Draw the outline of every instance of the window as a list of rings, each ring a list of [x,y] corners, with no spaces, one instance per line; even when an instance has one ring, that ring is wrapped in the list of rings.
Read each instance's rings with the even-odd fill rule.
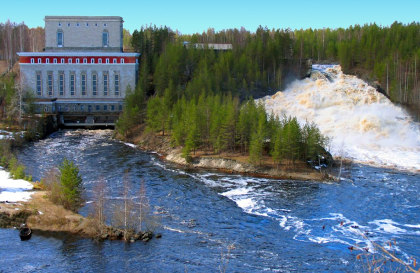
[[[80,63],[80,59],[78,58],[76,58],[76,63],[79,64]]]
[[[106,25],[108,24],[104,23],[104,27],[108,26]]]
[[[86,27],[90,26],[89,25],[89,23],[86,23]]]
[[[51,71],[49,71],[47,75],[47,85],[48,95],[51,96],[53,95],[53,72]]]
[[[118,106],[120,112],[121,110],[122,112],[122,104],[119,104],[119,108]]]
[[[46,58],[46,63],[48,64],[50,62],[49,58]]]
[[[34,58],[31,58],[30,62],[33,64],[34,62]]]
[[[58,26],[61,26],[62,25],[60,21],[58,24]]]
[[[62,110],[62,106],[60,104],[58,107],[58,111],[61,112]]]
[[[99,62],[101,65],[102,61],[102,58],[99,58],[98,60],[98,64]]]
[[[119,74],[115,74],[114,77],[114,84],[115,96],[119,96]]]
[[[37,62],[38,60],[38,63],[42,63],[42,62],[41,58],[38,58]]]
[[[100,111],[100,106],[98,105],[95,106],[96,111]]]
[[[120,61],[120,63],[124,63],[124,58],[121,58]]]
[[[103,31],[102,37],[102,41],[103,47],[108,47],[109,39],[109,33],[107,31]]]
[[[72,59],[70,57],[68,60],[68,63],[72,64],[70,63],[72,63]]]
[[[104,72],[103,77],[103,95],[106,96],[108,95],[108,73],[106,72]]]
[[[91,58],[91,62],[92,64],[95,63],[95,59],[93,58]]]
[[[54,65],[55,64],[57,64],[57,59],[55,57],[53,60]]]
[[[115,111],[115,106],[113,105],[111,105],[111,111]]]
[[[64,80],[64,72],[60,71],[62,72],[59,72],[59,92],[60,96],[64,96],[64,87],[65,89]]]
[[[86,95],[86,88],[87,90],[86,86],[87,88],[86,83],[86,73],[82,73],[81,76],[81,93],[82,95]]]
[[[69,23],[66,25],[69,27],[72,25]]]
[[[98,26],[97,22],[96,24],[95,22],[95,26]]]
[[[92,74],[92,95],[95,96],[97,95],[97,74]]]
[[[58,30],[57,33],[57,46],[59,47],[63,47],[63,32],[60,30]]]
[[[73,96],[75,95],[75,74],[76,73],[72,72],[70,74],[70,95]]]
[[[84,62],[86,65],[87,61],[87,58],[84,58],[83,60],[83,64]]]
[[[109,110],[107,109],[107,105],[104,105],[103,108],[104,112],[105,111]]]
[[[107,58],[106,61],[107,64],[109,64],[109,58]]]
[[[36,91],[38,96],[41,96],[42,94],[42,79],[41,72],[37,72],[36,75]]]
[[[65,63],[65,59],[63,58],[61,58],[61,62],[62,64]]]
[[[84,111],[84,105],[81,105],[80,108],[81,111]]]
[[[79,27],[81,25],[78,23],[76,23],[76,26]]]
[[[117,59],[115,57],[113,60],[113,63],[117,63]]]

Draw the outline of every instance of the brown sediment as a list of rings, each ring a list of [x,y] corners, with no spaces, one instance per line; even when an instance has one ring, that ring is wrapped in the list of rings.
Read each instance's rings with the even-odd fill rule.
[[[0,214],[2,218],[0,222],[0,227],[10,228],[11,227],[19,227],[20,224],[25,223],[33,230],[37,230],[57,232],[66,232],[89,237],[94,236],[97,231],[93,222],[93,219],[86,218],[51,202],[47,197],[47,192],[43,191],[37,191],[32,196],[30,200],[24,202],[8,203],[4,203],[0,204]]]
[[[25,202],[5,203],[0,203],[0,228],[17,228],[24,223],[34,231],[41,231],[54,233],[61,232],[69,233],[83,237],[101,240],[109,239],[110,240],[121,240],[134,241],[141,240],[147,242],[153,237],[153,232],[140,232],[128,231],[124,239],[124,230],[105,225],[100,225],[95,219],[83,216],[53,203],[48,199],[47,192],[43,191],[38,191],[33,194],[31,199]]]

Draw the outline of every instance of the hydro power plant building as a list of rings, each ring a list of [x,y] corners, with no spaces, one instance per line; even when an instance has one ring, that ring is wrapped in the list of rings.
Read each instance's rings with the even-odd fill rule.
[[[122,109],[124,98],[128,87],[135,88],[140,53],[123,53],[123,18],[114,16],[45,16],[45,52],[19,52],[21,82],[25,90],[32,91],[35,96],[36,112],[43,113],[57,114],[60,118],[61,123],[84,123],[88,124],[97,123],[113,123]]]

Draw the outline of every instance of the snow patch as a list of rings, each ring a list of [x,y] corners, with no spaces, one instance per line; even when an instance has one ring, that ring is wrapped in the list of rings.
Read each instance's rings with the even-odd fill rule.
[[[26,181],[21,179],[15,180],[10,178],[10,174],[7,171],[0,169],[0,202],[13,202],[26,201],[30,199],[33,192],[27,191],[33,189],[33,185]]]

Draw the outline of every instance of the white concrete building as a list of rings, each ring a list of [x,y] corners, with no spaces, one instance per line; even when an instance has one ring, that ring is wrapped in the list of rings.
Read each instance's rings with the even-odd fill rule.
[[[122,108],[123,101],[128,87],[135,88],[140,53],[123,53],[123,21],[121,17],[65,16],[45,16],[45,52],[19,52],[21,79],[24,89],[34,94],[36,98],[37,112],[57,113],[64,124],[67,120],[80,123],[107,122],[114,122]]]

